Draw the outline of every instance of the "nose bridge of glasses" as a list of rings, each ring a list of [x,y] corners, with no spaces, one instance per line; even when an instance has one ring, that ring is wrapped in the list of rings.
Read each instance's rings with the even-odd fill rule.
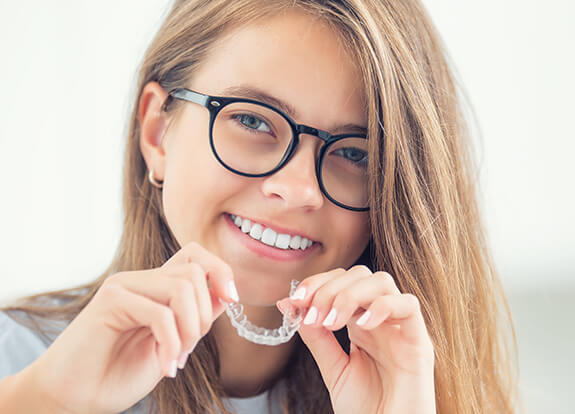
[[[306,134],[315,136],[321,139],[322,141],[327,142],[331,136],[330,132],[325,131],[305,125],[301,124],[296,125],[297,134]]]

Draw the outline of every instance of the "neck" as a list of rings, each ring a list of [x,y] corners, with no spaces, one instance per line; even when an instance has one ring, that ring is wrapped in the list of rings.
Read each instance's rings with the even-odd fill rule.
[[[295,344],[295,338],[286,343],[276,346],[261,345],[253,343],[239,336],[224,312],[214,323],[212,328],[218,349],[220,361],[220,378],[227,396],[244,398],[256,395],[268,389],[280,376],[283,371]],[[253,324],[270,329],[276,328],[281,325],[282,317],[275,307],[250,307],[244,305],[244,311],[248,318]]]

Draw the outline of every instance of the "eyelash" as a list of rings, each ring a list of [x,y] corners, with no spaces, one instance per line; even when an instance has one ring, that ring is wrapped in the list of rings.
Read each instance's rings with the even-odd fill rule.
[[[232,115],[232,118],[237,120],[241,126],[247,130],[251,133],[256,134],[264,132],[267,133],[274,135],[270,126],[266,121],[254,115],[245,113],[242,113],[238,114]],[[245,125],[240,119],[240,117],[244,117],[247,116],[252,117],[265,125],[269,131],[258,131],[257,129],[251,128]]]

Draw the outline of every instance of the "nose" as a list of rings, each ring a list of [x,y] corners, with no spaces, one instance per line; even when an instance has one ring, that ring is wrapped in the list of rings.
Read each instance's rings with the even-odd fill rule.
[[[273,174],[264,178],[262,185],[262,191],[266,197],[278,199],[282,199],[286,208],[303,208],[315,210],[321,208],[324,202],[324,197],[318,182],[315,169],[316,149],[319,143],[316,137],[308,136],[308,139],[303,139],[304,135],[302,134],[297,148],[291,159],[279,170]]]

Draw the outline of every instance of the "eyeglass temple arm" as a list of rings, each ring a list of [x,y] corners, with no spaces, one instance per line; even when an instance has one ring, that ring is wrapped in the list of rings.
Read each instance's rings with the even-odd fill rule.
[[[165,110],[173,98],[181,99],[207,107],[210,96],[198,93],[188,89],[184,88],[176,88],[169,92],[169,94],[164,104],[164,110]]]

